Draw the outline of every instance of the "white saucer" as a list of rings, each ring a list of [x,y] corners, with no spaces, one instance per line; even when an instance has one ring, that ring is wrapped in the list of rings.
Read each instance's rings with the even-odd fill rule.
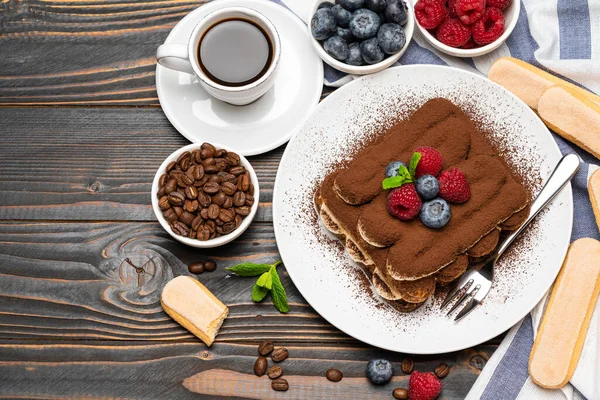
[[[273,88],[257,101],[247,106],[233,106],[210,97],[199,84],[196,77],[157,65],[156,84],[159,100],[163,110],[172,125],[189,140],[196,143],[216,142],[232,148],[237,152],[245,156],[260,154],[273,149],[287,142],[300,126],[319,101],[323,84],[323,63],[312,48],[306,27],[301,20],[283,6],[262,0],[218,0],[198,8],[182,19],[171,31],[164,43],[186,43],[193,29],[200,19],[214,10],[232,5],[249,7],[265,15],[277,28],[282,44],[281,67]]]

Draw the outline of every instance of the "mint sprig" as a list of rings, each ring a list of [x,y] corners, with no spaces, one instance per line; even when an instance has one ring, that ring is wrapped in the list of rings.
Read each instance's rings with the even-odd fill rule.
[[[414,178],[416,173],[416,169],[419,162],[423,155],[419,152],[415,152],[412,156],[410,161],[409,164],[409,171],[410,175]]]
[[[384,190],[396,188],[408,183],[414,183],[416,178],[415,179],[416,169],[418,164],[423,154],[416,152],[412,156],[408,168],[402,164],[398,169],[398,175],[384,179],[382,182],[382,186]]]
[[[277,267],[282,264],[282,261],[278,261],[273,264],[264,264],[244,263],[233,266],[226,269],[240,276],[259,276],[252,289],[251,297],[254,302],[261,302],[270,291],[274,306],[282,313],[287,313],[290,309],[287,300],[287,295],[281,281],[277,271]]]

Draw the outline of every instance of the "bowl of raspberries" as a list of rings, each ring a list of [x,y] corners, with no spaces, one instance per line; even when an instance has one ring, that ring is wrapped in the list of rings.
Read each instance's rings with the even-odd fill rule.
[[[414,15],[410,0],[334,0],[316,0],[313,4],[310,14],[311,18],[308,27],[312,40],[313,46],[321,59],[334,68],[347,73],[357,75],[363,75],[382,71],[395,63],[407,49],[414,30]]]
[[[486,54],[498,48],[512,32],[516,24],[520,10],[520,0],[418,0],[414,6],[414,13],[418,28],[428,42],[437,49],[449,55],[460,57],[474,57]]]

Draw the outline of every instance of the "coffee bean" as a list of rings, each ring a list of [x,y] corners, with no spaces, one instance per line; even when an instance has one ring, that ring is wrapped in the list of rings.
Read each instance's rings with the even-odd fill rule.
[[[222,226],[217,226],[216,228],[216,232],[220,234],[223,234],[224,233],[223,228]]]
[[[218,183],[212,182],[207,182],[203,187],[203,191],[208,194],[214,194],[218,193],[220,189],[220,185]]]
[[[246,196],[244,192],[237,191],[234,195],[233,198],[233,205],[235,205],[237,207],[243,206],[244,205],[246,200]]]
[[[267,374],[268,375],[270,379],[276,379],[282,376],[283,374],[283,369],[279,366],[273,366],[269,368]]]
[[[235,208],[235,212],[240,215],[245,217],[246,216],[250,214],[251,210],[251,208],[247,206],[243,206],[241,207],[237,207]]]
[[[271,356],[271,357],[274,362],[280,362],[286,359],[289,355],[288,350],[284,347],[277,347],[272,351]]]
[[[214,260],[210,259],[209,259],[204,262],[204,267],[206,271],[211,272],[215,271],[217,267],[217,264]]]
[[[231,208],[233,205],[233,198],[229,196],[227,196],[222,206],[224,208]]]
[[[199,163],[201,163],[202,160],[201,155],[201,151],[200,149],[196,149],[191,152],[191,158],[194,162]]]
[[[202,225],[203,221],[202,217],[199,215],[197,215],[192,222],[191,227],[192,229],[197,231],[201,225]]]
[[[162,187],[160,187],[157,192],[157,197],[159,198],[165,195],[165,190],[164,186]]]
[[[214,221],[210,220],[209,220],[205,222],[205,226],[208,228],[209,232],[210,233],[214,233],[216,229],[216,225]]]
[[[215,153],[216,149],[212,144],[208,143],[203,143],[200,149],[202,158],[204,159],[206,158],[213,157],[214,153]]]
[[[236,229],[236,225],[235,221],[230,222],[226,223],[225,223],[222,228],[222,233],[224,234],[228,234],[232,232]]]
[[[191,153],[189,151],[185,151],[187,152],[184,152],[178,157],[177,162],[179,165],[183,160],[187,159],[189,160],[191,156]]]
[[[205,269],[204,266],[204,262],[193,262],[195,263],[191,263],[188,267],[189,272],[193,274],[199,274],[203,273]]]
[[[233,152],[227,152],[225,158],[229,166],[234,167],[238,165],[240,161],[240,156],[237,154]]]
[[[338,382],[342,380],[343,377],[342,372],[336,369],[328,369],[326,372],[326,378],[330,381],[334,382]]]
[[[236,176],[226,172],[219,172],[219,176],[221,177],[221,180],[223,183],[228,182],[233,183],[235,187],[235,185],[237,182],[237,178]]]
[[[441,379],[442,379],[447,376],[450,371],[450,367],[446,364],[444,363],[442,363],[435,367],[434,372],[437,377]]]
[[[258,353],[263,356],[265,356],[272,352],[274,348],[273,342],[266,340],[268,341],[263,341],[258,347]]]
[[[227,150],[223,149],[217,149],[214,156],[215,158],[219,157],[223,157],[227,154]]]
[[[193,230],[190,230],[188,237],[188,238],[192,239],[196,239],[197,232]]]
[[[223,158],[215,158],[215,166],[218,167],[219,171],[225,171],[229,166],[227,161]]]
[[[237,185],[237,189],[241,191],[248,191],[250,183],[250,181],[247,175],[245,173],[244,175],[240,175],[238,178]]]
[[[185,194],[187,198],[192,200],[197,198],[198,196],[198,191],[196,187],[192,186],[187,186],[184,190]]]
[[[189,234],[189,229],[183,222],[179,221],[176,221],[171,224],[171,228],[174,233],[181,236],[188,236]]]
[[[235,227],[238,228],[241,224],[243,220],[243,217],[240,215],[238,214],[237,213],[234,221],[235,223]]]
[[[254,197],[252,195],[248,194],[245,195],[246,198],[245,205],[251,207],[254,203]]]
[[[276,390],[277,391],[287,391],[289,387],[288,381],[282,378],[279,378],[272,381],[271,384],[272,389]]]
[[[159,187],[160,187],[164,186],[168,179],[168,175],[165,173],[166,174],[162,174],[159,180],[159,184],[158,182]]]
[[[216,237],[217,237],[221,236],[215,231],[216,232],[211,233],[209,237],[209,239],[212,239]]]
[[[205,173],[206,171],[206,167],[215,165],[215,159],[212,157],[208,157],[203,160],[201,164],[205,169]]]
[[[177,189],[177,181],[174,179],[169,179],[165,185],[165,193],[168,194],[169,194]]]
[[[183,212],[183,208],[179,206],[174,206],[172,209],[174,210],[178,218],[180,217]]]
[[[197,233],[197,239],[204,241],[209,240],[211,233],[207,226],[205,225],[201,225],[198,230]]]
[[[214,174],[220,171],[219,167],[218,167],[215,165],[204,166],[205,172],[207,174]]]
[[[263,356],[259,356],[256,360],[254,366],[254,372],[256,376],[260,377],[264,375],[266,371],[267,367],[267,359]]]
[[[164,219],[165,218],[169,223],[170,224],[177,220],[178,218],[178,217],[173,209],[169,209],[163,212]]]
[[[200,164],[199,164],[195,166],[194,173],[194,179],[197,180],[204,178],[205,174],[205,172],[204,167]]]
[[[402,400],[406,400],[410,397],[408,397],[408,392],[406,389],[402,388],[397,388],[393,390],[392,394],[395,399]]]
[[[224,203],[227,196],[222,192],[220,191],[212,197],[212,203],[219,205],[217,206],[222,206]]]
[[[235,212],[229,209],[220,209],[220,211],[218,217],[223,223],[227,223],[233,221],[235,217]]]
[[[180,193],[181,192],[173,191],[175,192],[171,192],[168,196],[168,200],[171,205],[176,206],[181,206],[184,204],[185,200],[185,196]]]
[[[180,168],[184,171],[187,171],[189,168],[191,164],[190,158],[188,157],[179,162],[179,164]]]
[[[204,184],[208,182],[209,176],[210,175],[204,175],[204,177],[203,178],[199,180],[194,182],[194,186],[196,187],[200,187],[204,186]]]
[[[245,167],[241,166],[236,166],[238,167],[231,168],[229,172],[236,177],[246,172],[246,171]]]
[[[254,195],[254,185],[250,182],[248,190],[248,192],[250,195]]]
[[[168,196],[162,196],[159,200],[158,204],[160,209],[163,211],[168,209],[172,206],[171,205],[169,201]]]
[[[221,210],[219,206],[215,204],[211,204],[208,208],[207,215],[208,219],[213,219],[213,220],[219,217],[220,215]]]
[[[411,374],[414,368],[414,364],[413,360],[409,358],[405,358],[402,362],[401,365],[401,370],[406,374]]]
[[[226,182],[221,184],[221,190],[224,194],[229,195],[233,195],[235,192],[236,194],[236,185],[230,182]]]
[[[199,204],[197,200],[186,200],[184,204],[184,209],[189,212],[193,213],[194,212],[199,208]]]
[[[196,216],[196,215],[184,210],[179,218],[181,222],[182,222],[189,227],[191,227],[193,219],[194,220]]]
[[[189,175],[183,174],[177,178],[177,185],[180,187],[185,188],[185,187],[193,184],[194,182],[195,181],[188,176]]]
[[[205,208],[209,206],[211,203],[211,197],[206,194],[202,192],[199,192],[198,195],[197,199],[198,199],[200,206]]]
[[[204,220],[208,220],[208,208],[202,208],[200,211],[200,215]]]
[[[166,169],[167,173],[171,172],[175,167],[177,164],[177,162],[176,161],[172,161],[167,165]]]
[[[216,175],[210,175],[208,182],[214,182],[218,184],[221,184],[222,180],[220,176]]]

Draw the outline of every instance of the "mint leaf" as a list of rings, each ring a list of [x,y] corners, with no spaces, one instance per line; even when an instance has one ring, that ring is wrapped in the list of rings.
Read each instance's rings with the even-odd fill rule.
[[[236,273],[237,275],[246,277],[253,276],[257,276],[269,271],[272,265],[266,264],[257,264],[251,263],[245,262],[247,263],[242,263],[226,269],[227,270]]]
[[[252,300],[255,302],[261,302],[265,297],[269,290],[256,284],[255,284],[252,289]]]
[[[408,176],[396,176],[388,178],[387,178],[383,180],[382,185],[383,189],[386,190],[396,188],[401,186],[407,183],[409,183],[413,182],[413,181],[412,177]]]
[[[409,172],[412,177],[414,177],[416,173],[416,169],[419,162],[422,156],[423,155],[419,152],[415,152],[412,156],[409,165]]]
[[[270,268],[271,269],[267,272],[263,273],[258,279],[256,283],[259,286],[267,289],[270,290],[272,289],[273,278],[271,273],[272,269]]]
[[[290,309],[287,301],[287,297],[286,293],[276,269],[271,269],[272,281],[272,285],[271,294],[274,306],[282,313],[287,313]]]

